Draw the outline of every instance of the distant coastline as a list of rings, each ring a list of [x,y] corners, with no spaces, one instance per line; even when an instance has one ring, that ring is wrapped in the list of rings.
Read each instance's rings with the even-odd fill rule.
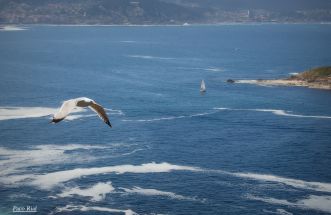
[[[168,27],[176,27],[209,26],[233,26],[248,25],[246,26],[253,25],[331,25],[331,22],[226,22],[222,23],[202,23],[180,24],[57,24],[39,23],[25,24],[1,23],[0,26],[0,30],[2,30],[6,28],[7,27],[13,27],[22,28],[32,26],[62,26],[67,27],[65,26],[72,27],[157,27],[161,26]]]
[[[326,66],[324,67],[320,67],[312,69],[311,70],[296,74],[289,77],[288,78],[271,80],[234,80],[230,79],[226,81],[229,83],[236,83],[251,84],[255,84],[263,86],[295,86],[313,88],[318,89],[322,89],[331,90],[331,66]]]
[[[101,24],[112,25],[173,25],[198,24],[239,23],[260,23],[264,22],[275,23],[312,23],[331,22],[331,4],[329,0],[321,0],[317,1],[305,0],[289,0],[280,2],[275,0],[266,1],[262,0],[253,1],[233,0],[229,1],[211,0],[206,1],[190,0],[141,0],[137,1],[125,0],[86,0],[82,1],[76,0],[57,1],[51,0],[26,0],[22,1],[8,0],[1,0],[0,15],[0,24],[86,24],[97,25]]]

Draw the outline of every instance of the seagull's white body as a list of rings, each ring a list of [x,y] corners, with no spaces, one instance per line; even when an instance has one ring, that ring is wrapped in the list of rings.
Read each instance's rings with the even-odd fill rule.
[[[63,102],[63,103],[60,109],[54,116],[52,121],[50,122],[57,123],[61,121],[65,118],[65,117],[69,115],[75,107],[81,107],[83,108],[88,107],[98,114],[98,115],[105,123],[111,127],[111,125],[107,115],[103,107],[95,102],[94,100],[85,97],[81,97],[79,98],[71,99]]]

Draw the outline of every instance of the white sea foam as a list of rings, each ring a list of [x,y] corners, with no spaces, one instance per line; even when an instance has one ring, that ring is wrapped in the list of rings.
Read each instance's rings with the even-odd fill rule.
[[[187,116],[174,116],[172,117],[163,117],[159,118],[147,119],[138,119],[136,120],[124,119],[121,121],[136,122],[151,122],[155,121],[170,120],[185,118],[189,117]]]
[[[154,60],[152,59],[156,60],[154,59],[159,60],[172,60],[176,58],[166,57],[151,56],[147,55],[127,55],[127,57],[136,58],[145,59],[149,59]]]
[[[79,187],[69,188],[68,188],[61,193],[56,196],[61,197],[70,197],[74,195],[76,195],[90,197],[92,201],[100,201],[106,198],[106,194],[110,193],[114,191],[114,187],[113,187],[111,182],[108,182],[104,183],[100,182],[88,188],[84,189],[80,189]]]
[[[217,112],[218,111],[210,111],[208,112],[199,113],[195,114],[187,115],[176,116],[164,117],[148,119],[135,119],[137,120],[131,119],[124,119],[121,121],[136,122],[152,122],[156,121],[171,120],[186,118],[198,117],[213,114]]]
[[[288,74],[292,75],[298,75],[300,73],[294,72]]]
[[[204,68],[204,70],[208,71],[217,72],[224,72],[224,69],[220,68],[212,67],[208,68]]]
[[[283,110],[264,109],[253,109],[253,111],[267,112],[271,112],[276,115],[287,116],[293,117],[308,118],[314,118],[327,119],[331,119],[331,116],[324,116],[308,115],[302,115],[289,113]]]
[[[38,150],[32,150],[28,151],[24,150],[17,150],[8,151],[8,149],[0,148],[0,155],[8,160],[1,160],[1,176],[0,181],[4,184],[11,184],[16,183],[37,186],[43,189],[50,189],[58,184],[85,176],[112,173],[120,174],[127,173],[157,173],[175,171],[213,172],[220,174],[224,174],[247,179],[272,182],[284,184],[295,188],[325,192],[331,192],[331,183],[314,182],[288,178],[273,175],[250,173],[231,172],[220,170],[214,170],[202,169],[198,167],[176,165],[164,162],[162,163],[148,163],[140,165],[124,165],[88,168],[80,168],[69,170],[60,171],[43,174],[18,174],[14,175],[13,173],[18,173],[26,167],[65,162],[76,162],[81,160],[79,159],[95,159],[87,156],[74,156],[65,154],[63,151],[83,147],[89,148],[102,147],[104,146],[84,146],[74,145],[64,146],[54,149],[55,146],[49,146],[40,146]]]
[[[254,180],[263,181],[275,182],[285,184],[296,188],[312,190],[316,191],[327,192],[331,192],[331,183],[314,182],[310,182],[302,180],[296,179],[287,178],[273,175],[262,174],[248,173],[228,173],[230,174],[237,177],[250,179]]]
[[[293,213],[291,213],[283,209],[276,209],[276,211],[272,211],[264,209],[263,212],[272,214],[285,215],[293,215]]]
[[[128,152],[121,154],[121,156],[125,156],[133,154],[137,153],[135,152],[146,150],[144,147],[144,149],[142,148],[137,148],[139,149],[135,149],[129,152]]]
[[[29,199],[33,198],[29,195],[24,193],[20,193],[18,194],[13,194],[9,195],[9,198],[12,199],[24,198],[25,199]]]
[[[125,115],[125,113],[121,110],[112,109],[108,108],[104,108],[107,112],[109,115]]]
[[[6,180],[6,175],[15,173],[16,174],[25,171],[25,168],[30,167],[40,166],[49,164],[68,163],[74,163],[86,161],[94,160],[95,158],[87,154],[76,156],[72,154],[66,154],[67,151],[77,150],[100,149],[104,149],[106,146],[90,145],[69,144],[67,145],[40,145],[24,150],[18,150],[0,147],[0,157],[2,158],[0,161],[0,182]],[[18,175],[17,180],[21,177]]]
[[[331,213],[331,196],[320,196],[312,195],[308,196],[308,198],[303,199],[293,202],[283,199],[270,198],[266,197],[259,197],[251,195],[248,195],[247,198],[253,200],[262,201],[267,203],[280,205],[284,205],[292,207],[297,207],[303,209],[308,209],[322,211],[324,212]]]
[[[322,211],[326,212],[331,213],[331,196],[322,196],[310,195],[308,198],[300,200],[296,203],[299,205],[304,205],[304,207],[308,208]]]
[[[114,144],[110,146],[99,145],[85,145],[71,144],[69,145],[42,145],[33,147],[26,150],[17,150],[0,147],[0,156],[3,160],[0,160],[0,183],[8,185],[23,184],[37,186],[43,189],[50,189],[58,184],[85,176],[101,174],[114,173],[120,174],[127,173],[155,173],[176,171],[212,172],[220,174],[225,174],[237,177],[261,181],[266,181],[284,184],[299,189],[305,189],[324,192],[331,192],[331,183],[313,182],[296,179],[287,178],[274,175],[250,173],[231,172],[220,170],[214,170],[202,169],[198,167],[176,165],[164,162],[162,163],[148,163],[140,165],[124,165],[88,168],[80,168],[69,170],[60,171],[42,174],[34,174],[26,173],[26,168],[40,166],[49,164],[85,162],[98,158],[85,154],[81,157],[82,149],[105,149],[108,147],[116,147]],[[123,155],[134,153],[142,149],[138,148],[130,152],[123,153]],[[79,154],[65,152],[79,150]]]
[[[187,166],[182,166],[170,164],[165,162],[161,163],[155,163],[153,162],[140,165],[123,165],[102,167],[88,168],[80,168],[69,170],[60,171],[37,175],[39,174],[33,174],[8,176],[2,181],[9,183],[20,183],[28,185],[36,186],[42,189],[50,189],[59,184],[65,182],[85,176],[93,175],[114,173],[118,174],[131,173],[156,173],[176,171],[201,171],[201,169],[193,167]]]
[[[126,215],[134,215],[138,214],[136,213],[130,209],[123,210],[119,209],[115,209],[103,207],[93,206],[75,205],[67,205],[64,207],[57,207],[54,213],[52,213],[50,214],[72,211],[83,211],[81,212],[92,211],[108,212],[113,213],[123,213]]]
[[[58,110],[57,108],[39,107],[0,107],[0,120],[8,120],[13,119],[28,118],[41,117],[48,116],[53,114]]]
[[[52,115],[58,111],[58,108],[40,107],[0,107],[0,120],[20,119],[25,118],[30,118],[43,117]],[[87,110],[80,108],[76,108],[71,112],[74,113],[83,112]]]
[[[268,112],[272,113],[276,115],[283,116],[293,117],[304,118],[310,118],[327,119],[331,119],[331,116],[312,115],[308,115],[292,114],[291,112],[283,110],[273,109],[238,109],[226,108],[220,107],[222,108],[214,108],[215,110],[219,110],[238,111],[249,111],[264,112]]]
[[[26,30],[28,29],[24,27],[12,26],[14,25],[10,25],[6,26],[0,27],[0,31],[19,31]]]
[[[129,40],[123,40],[118,42],[125,43],[137,43],[137,41]]]
[[[143,195],[150,196],[162,196],[167,197],[172,199],[181,200],[195,201],[199,201],[203,202],[205,200],[200,200],[194,197],[189,197],[177,194],[172,192],[162,191],[154,189],[146,189],[139,187],[136,186],[131,189],[125,188],[119,188],[125,191],[127,193],[131,193]]]
[[[177,67],[178,69],[191,70],[201,70],[215,72],[224,72],[225,70],[226,69],[215,67]]]

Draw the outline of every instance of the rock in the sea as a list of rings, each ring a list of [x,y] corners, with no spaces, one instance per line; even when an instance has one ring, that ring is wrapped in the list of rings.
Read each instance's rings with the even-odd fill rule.
[[[234,83],[236,82],[232,79],[228,79],[227,82],[228,83]]]

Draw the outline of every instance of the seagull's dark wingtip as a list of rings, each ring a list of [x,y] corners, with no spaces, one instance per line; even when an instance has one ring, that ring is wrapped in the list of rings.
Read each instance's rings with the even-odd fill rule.
[[[112,128],[112,126],[109,121],[104,122],[111,128]]]
[[[63,120],[64,118],[57,119],[53,118],[50,122],[51,123],[57,123]]]

